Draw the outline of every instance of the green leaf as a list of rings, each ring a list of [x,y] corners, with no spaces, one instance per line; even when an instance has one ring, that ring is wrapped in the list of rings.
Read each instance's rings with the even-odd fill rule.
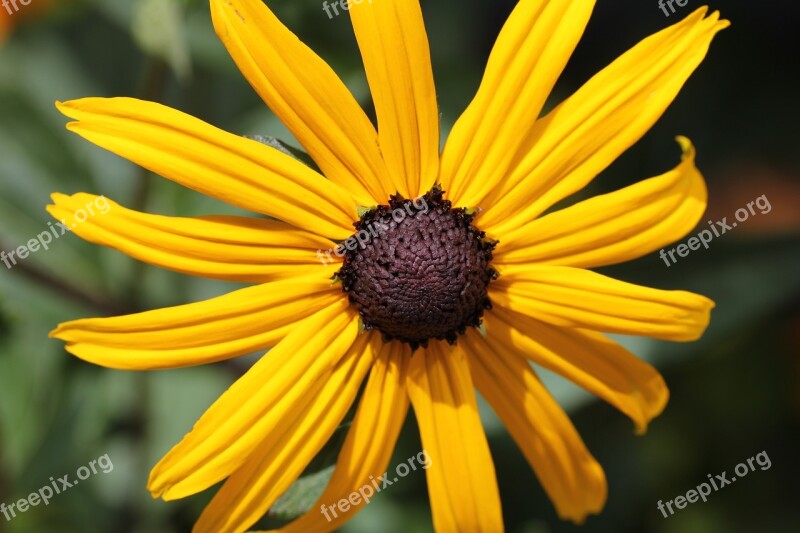
[[[302,476],[294,482],[290,488],[280,497],[270,511],[271,516],[284,520],[291,520],[307,512],[323,493],[332,475],[339,454],[344,444],[358,401],[355,401],[344,421],[337,429],[322,449],[306,468]]]
[[[191,69],[190,57],[188,43],[185,36],[183,13],[180,3],[176,0],[140,0],[136,6],[132,26],[132,32],[134,39],[142,50],[151,55],[161,59],[168,63],[179,79],[184,80],[189,77]]]
[[[245,135],[244,137],[261,143],[276,149],[284,154],[289,156],[303,163],[318,172],[320,172],[319,168],[313,160],[307,153],[284,142],[274,137],[261,135]]]
[[[300,478],[278,499],[270,511],[270,515],[279,519],[290,520],[307,512],[323,493],[335,469],[334,464],[322,470]]]

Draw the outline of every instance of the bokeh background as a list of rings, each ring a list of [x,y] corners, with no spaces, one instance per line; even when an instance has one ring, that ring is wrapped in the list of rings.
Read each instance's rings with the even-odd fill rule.
[[[698,147],[698,162],[709,183],[709,221],[727,216],[764,194],[773,210],[756,216],[668,269],[656,254],[603,271],[620,278],[665,289],[680,288],[701,292],[717,301],[710,329],[701,341],[687,345],[630,338],[622,341],[665,373],[672,401],[643,438],[635,436],[630,422],[614,410],[554,376],[544,376],[607,472],[610,492],[605,510],[580,527],[560,521],[522,456],[492,412],[485,408],[485,423],[496,464],[508,532],[800,532],[800,183],[797,22],[800,6],[795,2],[726,0],[713,5],[734,23],[712,43],[709,55],[657,126],[581,195],[610,191],[672,168],[680,158],[674,135],[688,135]],[[72,358],[47,333],[60,321],[138,311],[200,300],[232,290],[230,284],[189,278],[147,266],[68,234],[12,269],[0,268],[0,502],[10,503],[107,453],[115,468],[8,522],[0,514],[0,532],[187,532],[211,494],[168,504],[152,500],[145,489],[149,469],[251,362],[252,356],[233,364],[147,373],[122,372],[98,368]],[[53,102],[85,96],[134,96],[163,102],[235,133],[271,135],[294,142],[239,74],[214,34],[205,0],[34,0],[11,18],[0,7],[0,250],[12,250],[47,228],[50,192],[102,194],[124,205],[154,213],[188,216],[237,211],[152,175],[67,133]],[[512,0],[423,0],[445,134],[474,94],[493,41],[514,4]],[[638,40],[680,19],[702,4],[693,0],[667,18],[654,0],[600,0],[587,32],[548,104],[550,108]],[[368,90],[347,14],[329,19],[318,0],[269,1],[271,8],[305,41],[334,66],[372,116]],[[342,530],[350,533],[432,531],[424,475],[417,471],[383,493]],[[772,464],[665,519],[656,507],[657,501],[671,499],[764,450]],[[393,465],[419,453],[419,437],[410,414]],[[261,525],[277,525],[298,508],[309,484]],[[329,465],[322,457],[315,469]]]

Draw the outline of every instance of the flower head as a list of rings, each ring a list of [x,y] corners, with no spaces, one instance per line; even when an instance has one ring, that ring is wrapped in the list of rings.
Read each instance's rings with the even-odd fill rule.
[[[26,3],[19,0],[7,0],[0,5],[0,44],[7,40],[16,25],[28,18],[34,17],[49,9],[55,0],[30,0]]]
[[[107,214],[75,225],[74,233],[149,263],[187,274],[255,284],[209,301],[121,317],[81,320],[64,324],[52,333],[77,357],[112,368],[152,369],[204,364],[272,348],[207,411],[191,431],[152,471],[149,486],[153,496],[171,500],[194,494],[226,480],[196,525],[196,531],[243,531],[252,526],[292,484],[337,428],[367,381],[329,486],[312,510],[286,527],[286,531],[333,530],[355,512],[326,519],[318,508],[346,497],[385,471],[410,404],[415,409],[424,448],[434,464],[426,473],[436,531],[502,531],[503,523],[493,463],[478,414],[475,389],[492,405],[538,476],[561,517],[580,523],[604,506],[606,478],[567,417],[539,381],[531,361],[574,381],[629,416],[640,433],[663,410],[669,394],[660,374],[604,334],[641,335],[673,341],[693,341],[705,331],[713,302],[696,294],[635,286],[587,270],[636,258],[682,237],[696,225],[706,207],[706,189],[690,141],[680,136],[682,160],[672,171],[545,215],[553,205],[584,187],[653,125],[706,54],[711,38],[728,23],[703,8],[636,45],[545,116],[538,118],[547,97],[584,31],[595,3],[589,0],[521,0],[498,37],[477,95],[452,130],[440,155],[438,113],[426,33],[418,0],[389,0],[351,4],[350,13],[377,113],[377,130],[330,67],[293,35],[260,0],[210,0],[215,29],[243,74],[319,166],[321,174],[274,148],[223,131],[173,109],[140,100],[91,98],[59,104],[73,132],[181,185],[277,220],[237,217],[171,218],[135,212],[113,203]],[[48,211],[69,223],[91,195],[56,196]]]

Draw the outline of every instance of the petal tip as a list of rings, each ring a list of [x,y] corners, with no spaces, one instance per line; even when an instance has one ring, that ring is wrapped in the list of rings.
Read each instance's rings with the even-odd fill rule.
[[[690,159],[694,159],[696,154],[696,150],[693,144],[689,138],[683,135],[679,135],[675,137],[676,142],[680,145],[682,152],[682,160]]]
[[[157,500],[163,498],[166,490],[164,486],[163,482],[158,479],[159,475],[157,472],[158,465],[151,471],[147,485],[147,489],[153,499]],[[166,501],[166,498],[163,499]]]
[[[55,106],[58,111],[64,115],[70,118],[75,118],[74,114],[78,109],[79,106],[77,104],[83,99],[78,99],[79,100],[57,101],[55,102]]]
[[[63,340],[60,336],[63,331],[64,327],[65,324],[59,324],[55,329],[51,330],[48,334],[48,338],[54,339]]]
[[[53,192],[55,193],[51,193],[50,197],[51,199],[56,205],[69,199],[71,197],[68,195],[63,193],[57,192]]]

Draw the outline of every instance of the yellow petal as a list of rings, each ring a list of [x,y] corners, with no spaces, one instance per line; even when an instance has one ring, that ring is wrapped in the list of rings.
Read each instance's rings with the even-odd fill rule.
[[[657,370],[602,334],[575,328],[568,329],[551,326],[535,319],[497,307],[485,317],[486,329],[492,346],[525,356],[535,363],[562,376],[601,398],[630,418],[634,423],[637,434],[644,433],[650,420],[659,415],[667,404],[669,392],[663,379]]]
[[[242,466],[268,435],[302,413],[307,401],[315,395],[321,377],[329,373],[354,343],[358,329],[358,319],[345,299],[338,302],[297,324],[279,344],[260,360],[207,410],[188,435],[167,454],[152,470],[148,487],[154,497],[162,497],[166,500],[179,499],[204,490],[227,477]]]
[[[499,306],[557,326],[583,328],[610,333],[645,336],[674,341],[691,341],[700,338],[708,325],[713,302],[705,297],[685,291],[665,291],[623,282],[583,269],[541,265],[512,265],[500,269],[500,277],[490,288],[490,299]]]
[[[425,193],[433,186],[439,171],[439,118],[428,41],[418,0],[394,0],[349,3],[352,22],[363,59],[378,118],[380,148],[389,168],[395,188],[406,197],[413,198]]]
[[[390,191],[383,186],[389,177],[379,150],[377,132],[356,100],[330,67],[281,23],[261,0],[211,0],[212,19],[217,33],[241,71],[261,97],[304,147],[329,179],[352,192],[360,206],[386,202]]]
[[[58,104],[58,110],[77,121],[68,124],[68,128],[93,143],[177,183],[244,209],[269,215],[312,233],[339,240],[345,239],[353,233],[352,222],[357,219],[357,205],[351,194],[293,158],[261,143],[225,132],[189,115],[159,104],[128,98],[87,98]]]
[[[581,524],[588,514],[597,514],[602,510],[607,496],[606,480],[602,468],[586,448],[580,436],[565,413],[544,387],[527,361],[519,353],[508,350],[490,336],[488,341],[472,329],[458,341],[464,343],[475,385],[506,426],[540,480],[547,494],[555,506],[560,517]]]
[[[91,242],[116,249],[134,258],[154,265],[190,275],[226,280],[259,283],[306,274],[326,274],[336,269],[341,260],[332,253],[330,264],[324,252],[336,248],[332,241],[281,222],[244,217],[224,216],[185,218],[151,215],[127,209],[103,197],[80,193],[71,196],[52,194],[54,204],[47,207],[49,213],[79,236]]]
[[[345,298],[339,286],[333,286],[323,274],[273,282],[236,291],[229,294],[201,302],[118,317],[83,319],[61,324],[50,336],[67,342],[67,351],[91,363],[112,368],[128,370],[149,370],[206,364],[267,349],[285,336],[298,321]]]
[[[468,363],[464,352],[435,341],[426,349],[416,352],[410,363],[408,383],[409,394],[419,425],[423,447],[430,459],[431,466],[426,473],[435,530],[443,532],[458,531],[501,533],[504,529],[499,495],[493,462],[480,419]]]
[[[504,26],[491,53],[483,80],[475,98],[453,127],[442,156],[441,183],[453,202],[459,206],[478,207],[478,202],[487,191],[497,187],[510,171],[515,155],[531,130],[551,90],[581,37],[595,4],[594,0],[521,0]]]
[[[503,236],[502,242],[495,252],[495,263],[499,265],[533,263],[592,268],[627,261],[647,254],[681,238],[696,226],[706,208],[707,192],[703,178],[694,163],[695,151],[689,140],[684,137],[678,137],[684,151],[682,163],[671,171],[615,192],[595,197],[537,219]]]
[[[285,416],[238,470],[227,480],[203,512],[194,529],[193,533],[239,533],[245,531],[262,517],[301,474],[333,434],[353,403],[364,378],[375,360],[381,342],[377,334],[362,335],[336,366],[319,377],[313,391],[308,391],[303,401],[291,416]]]
[[[532,220],[560,200],[581,189],[647,132],[668,107],[690,75],[702,61],[715,34],[729,25],[716,12],[704,19],[706,8],[701,8],[684,20],[645,39],[587,82],[584,86],[535,125],[518,154],[513,170],[494,190],[488,190],[481,204],[485,209],[479,218],[482,229],[501,236]]]
[[[396,441],[404,423],[409,405],[406,383],[407,366],[412,353],[408,347],[396,342],[381,345],[379,360],[375,362],[345,443],[337,458],[335,470],[325,491],[307,513],[279,530],[282,533],[304,533],[311,531],[321,533],[337,529],[350,519],[381,490],[382,484],[378,480],[387,470]],[[346,513],[336,506],[341,499],[348,499],[351,503]],[[351,495],[357,493],[360,497],[351,499]]]

